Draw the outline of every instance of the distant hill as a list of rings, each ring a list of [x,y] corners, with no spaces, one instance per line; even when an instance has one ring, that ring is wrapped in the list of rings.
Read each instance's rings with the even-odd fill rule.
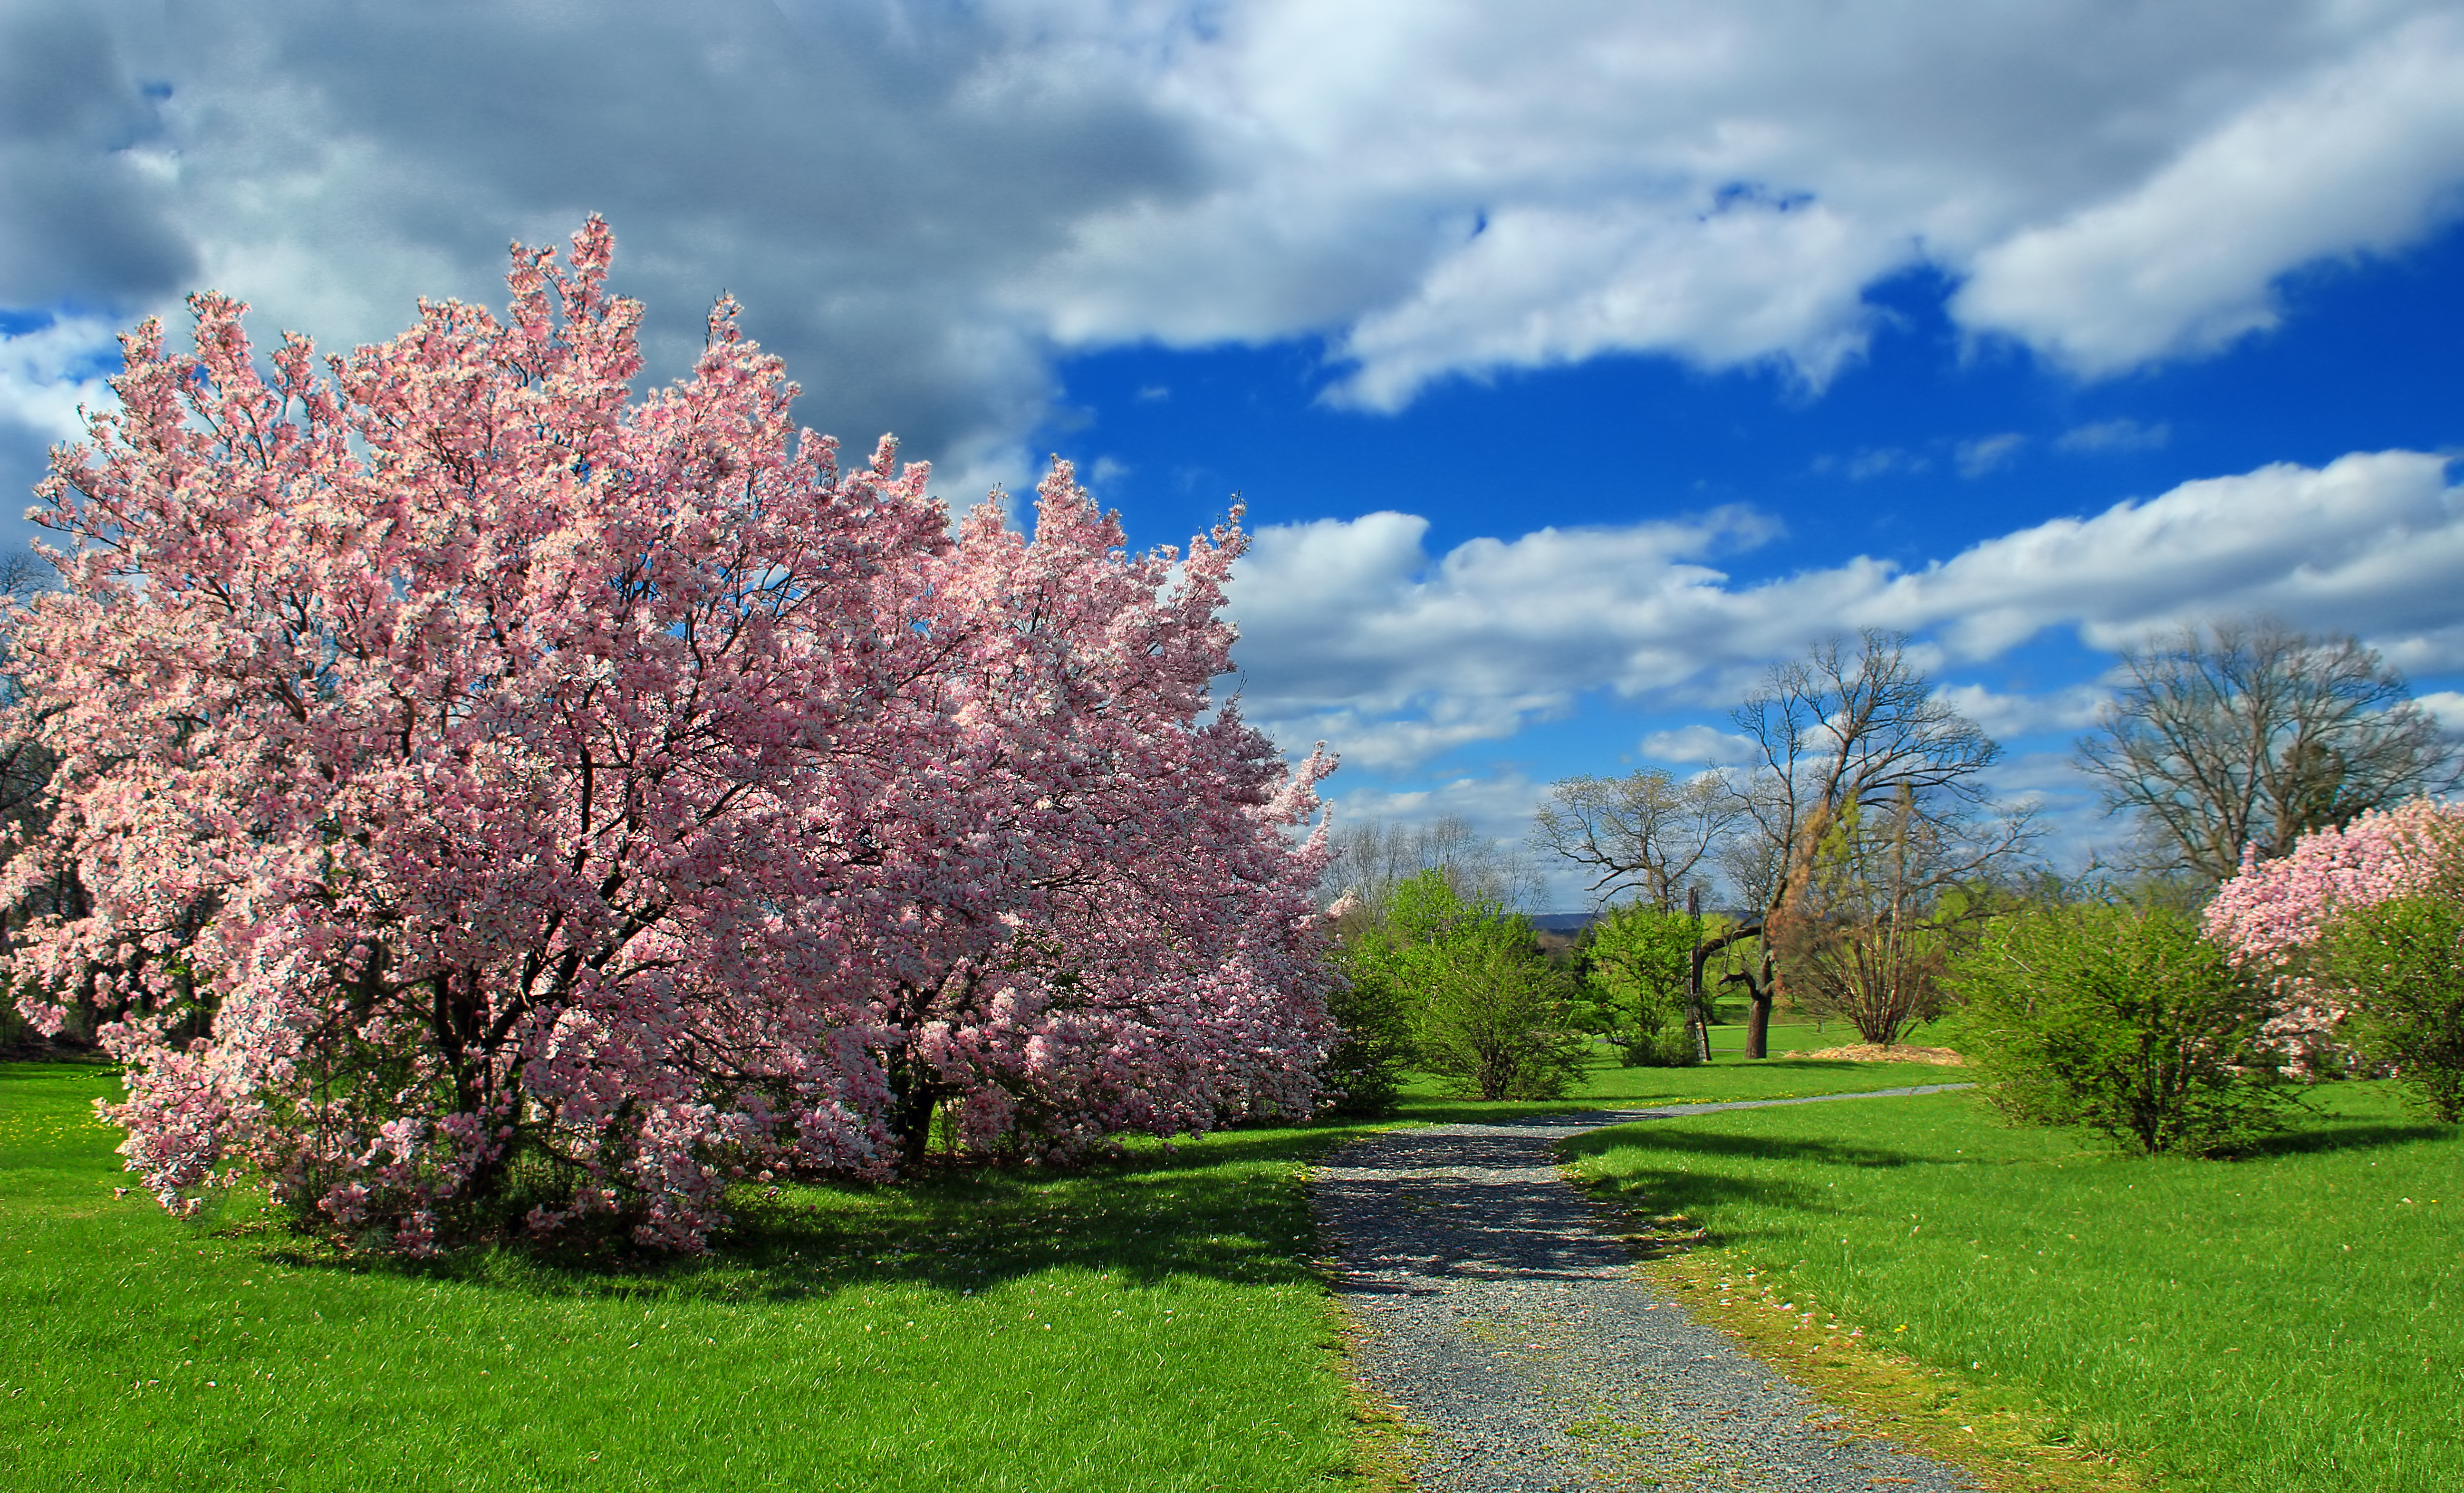
[[[1533,914],[1528,917],[1534,930],[1573,933],[1581,932],[1596,919],[1597,912],[1585,911],[1581,912],[1559,912]]]

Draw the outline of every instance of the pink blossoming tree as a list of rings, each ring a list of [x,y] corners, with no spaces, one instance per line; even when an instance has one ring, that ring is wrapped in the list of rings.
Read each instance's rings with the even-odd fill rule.
[[[888,1175],[921,1156],[941,1112],[969,1146],[1051,1157],[1125,1127],[1168,1132],[1307,1107],[1327,1032],[1309,903],[1323,841],[1301,840],[1326,759],[1291,770],[1207,690],[1229,664],[1221,586],[1243,539],[1228,528],[1176,554],[1133,555],[1057,463],[1029,541],[986,503],[957,528],[886,440],[868,466],[843,472],[832,442],[793,427],[781,366],[738,337],[724,302],[691,377],[635,402],[637,306],[605,291],[610,235],[593,219],[566,258],[517,250],[508,317],[449,301],[392,341],[334,359],[287,335],[261,370],[232,300],[198,296],[194,355],[169,353],[152,321],[128,336],[118,408],[55,455],[37,519],[65,537],[62,589],[15,611],[26,722],[55,757],[47,822],[12,846],[0,895],[76,882],[77,907],[32,918],[9,958],[22,1012],[55,1029],[74,1001],[121,1013],[102,1037],[127,1068],[128,1165],[174,1210],[220,1178],[262,1175],[310,1225],[414,1253],[520,1215],[534,1232],[613,1214],[648,1244],[699,1248],[733,1178],[785,1172]]]
[[[2437,889],[2464,845],[2464,807],[2423,799],[2391,810],[2367,812],[2342,828],[2325,828],[2302,835],[2289,853],[2264,862],[2246,850],[2240,871],[2223,884],[2204,912],[2205,935],[2242,961],[2271,970],[2277,976],[2278,1012],[2266,1033],[2287,1054],[2292,1069],[2302,1074],[2353,1057],[2341,1034],[2351,1012],[2349,1000],[2330,984],[2308,977],[2303,966],[2339,914]]]

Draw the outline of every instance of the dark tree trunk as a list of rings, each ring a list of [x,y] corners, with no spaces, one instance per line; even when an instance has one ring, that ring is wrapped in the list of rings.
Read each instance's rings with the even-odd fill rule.
[[[891,1102],[888,1117],[889,1127],[899,1147],[902,1170],[912,1171],[920,1167],[927,1158],[938,1095],[937,1086],[922,1063],[909,1053],[898,1053],[888,1064]]]
[[[1763,924],[1758,921],[1732,928],[1706,943],[1697,939],[1692,955],[1692,968],[1688,985],[1689,1025],[1698,1035],[1698,1052],[1703,1061],[1709,1061],[1707,1031],[1710,1001],[1704,984],[1705,968],[1710,956],[1733,943],[1760,934]],[[1743,978],[1754,992],[1754,1023],[1749,1030],[1749,1057],[1766,1057],[1769,999],[1747,974]],[[1723,979],[1723,985],[1740,978],[1736,975]]]

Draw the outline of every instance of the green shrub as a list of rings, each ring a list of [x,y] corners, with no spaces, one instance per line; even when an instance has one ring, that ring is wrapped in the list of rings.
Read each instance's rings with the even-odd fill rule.
[[[1677,1052],[1691,1053],[1691,1044],[1683,1040],[1685,993],[1698,923],[1683,914],[1638,905],[1610,909],[1591,925],[1583,948],[1584,974],[1575,1007],[1577,1024],[1605,1038],[1618,1049],[1624,1066],[1678,1066]]]
[[[2323,978],[2345,993],[2356,1008],[2352,1019],[2367,1059],[2392,1067],[2432,1115],[2449,1124],[2464,1119],[2464,911],[2446,898],[2409,895],[2342,913],[2329,926],[2319,964]]]
[[[1371,940],[1354,940],[1340,947],[1333,961],[1337,978],[1328,996],[1329,1014],[1339,1033],[1319,1071],[1327,1095],[1325,1109],[1332,1115],[1379,1119],[1394,1113],[1399,1102],[1401,1086],[1413,1060],[1412,1031],[1416,1015],[1414,1000],[1401,980],[1392,948]]]
[[[2233,1149],[2281,1127],[2293,1099],[2257,1042],[2271,1010],[2267,987],[2200,937],[2194,918],[2179,911],[2091,903],[2035,908],[2001,919],[1954,967],[1953,987],[1965,1001],[1954,1040],[1978,1072],[1988,1098],[2014,1124],[2083,1125],[2140,1152],[2206,1154]]]
[[[1619,1047],[1620,1065],[1626,1067],[1683,1067],[1695,1065],[1702,1060],[1690,1030],[1681,1021],[1676,1024],[1663,1026],[1641,1041]]]
[[[1442,936],[1413,949],[1412,972],[1423,998],[1417,1048],[1421,1068],[1444,1081],[1448,1090],[1489,1100],[1558,1099],[1583,1075],[1586,1043],[1571,1024],[1572,977],[1550,963],[1534,944],[1524,919],[1476,908]]]

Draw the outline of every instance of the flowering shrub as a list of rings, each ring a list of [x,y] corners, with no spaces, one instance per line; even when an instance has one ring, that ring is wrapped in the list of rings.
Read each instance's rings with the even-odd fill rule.
[[[2307,961],[2338,915],[2430,890],[2441,882],[2464,833],[2464,807],[2423,799],[2393,810],[2366,813],[2341,829],[2329,828],[2303,835],[2289,854],[2262,862],[2246,850],[2241,870],[2220,888],[2202,916],[2205,934],[2242,962],[2276,976],[2277,1010],[2266,1036],[2285,1057],[2288,1071],[2304,1076],[2352,1066],[2362,1056],[2343,1029],[2352,1009],[2350,986],[2313,977]]]
[[[1028,541],[986,503],[957,528],[889,442],[850,472],[828,439],[794,428],[782,367],[739,337],[724,301],[692,376],[636,403],[638,306],[605,292],[611,236],[594,218],[566,258],[517,250],[508,318],[448,301],[392,341],[326,360],[288,334],[261,371],[232,300],[195,296],[195,354],[169,353],[154,321],[126,336],[120,410],[93,416],[89,442],[55,451],[38,520],[65,537],[64,588],[15,612],[25,723],[57,755],[49,823],[13,846],[0,889],[14,905],[71,877],[83,901],[31,920],[10,961],[27,1017],[55,1029],[73,1001],[118,1013],[102,1039],[127,1068],[128,1163],[175,1210],[237,1167],[266,1175],[308,1225],[416,1253],[472,1230],[619,1216],[646,1244],[700,1248],[732,1178],[800,1171],[884,1176],[921,1158],[939,1113],[970,1146],[1060,1157],[1112,1129],[1199,1130],[1243,1113],[1304,1111],[1327,1032],[1309,903],[1323,842],[1295,843],[1329,760],[1291,769],[1230,710],[1205,714],[1233,635],[1216,614],[1240,531],[1138,556],[1056,462]]]

